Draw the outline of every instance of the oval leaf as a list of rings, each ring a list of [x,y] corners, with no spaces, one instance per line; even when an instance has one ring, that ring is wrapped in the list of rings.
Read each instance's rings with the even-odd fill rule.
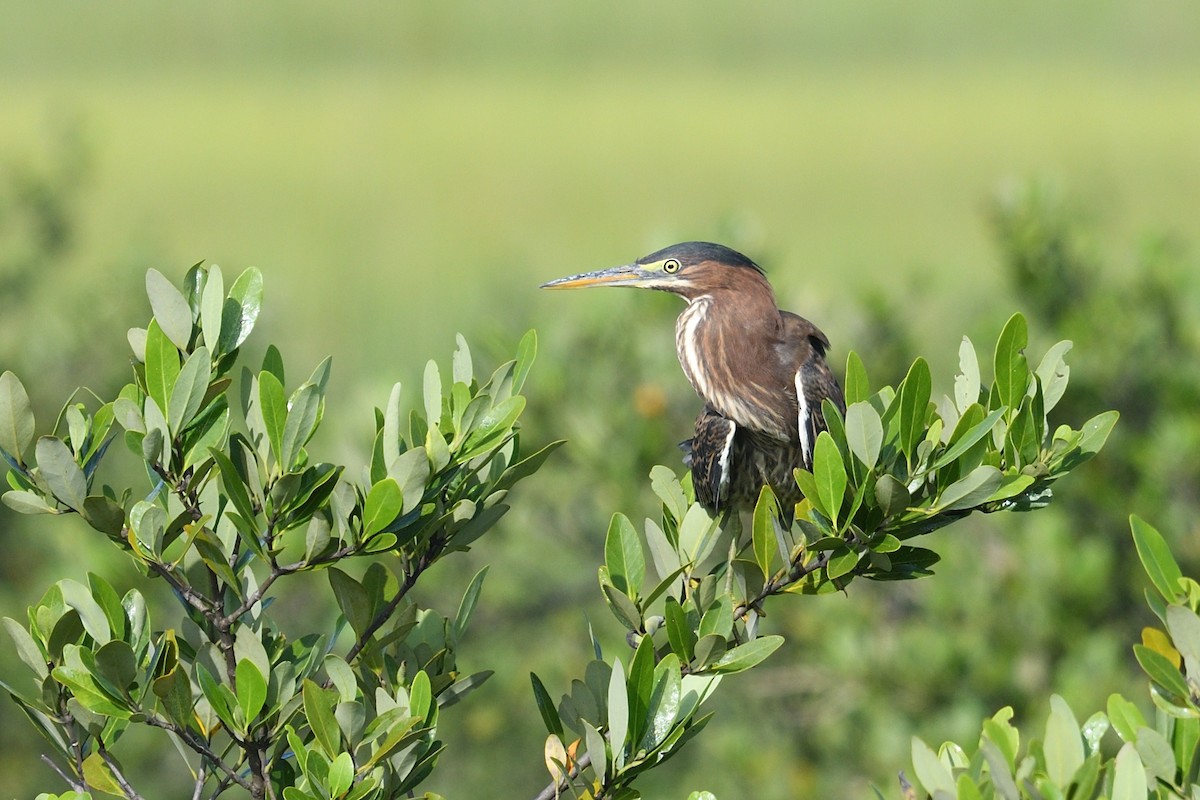
[[[0,377],[0,448],[11,456],[19,463],[23,464],[22,455],[34,439],[35,421],[30,400],[22,383],[11,371],[5,371]]]

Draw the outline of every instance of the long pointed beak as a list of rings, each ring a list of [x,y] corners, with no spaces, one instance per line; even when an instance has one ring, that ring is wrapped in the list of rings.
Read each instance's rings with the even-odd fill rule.
[[[630,264],[561,278],[542,284],[539,288],[556,289],[570,289],[597,286],[648,286],[657,274],[645,270],[635,264]]]

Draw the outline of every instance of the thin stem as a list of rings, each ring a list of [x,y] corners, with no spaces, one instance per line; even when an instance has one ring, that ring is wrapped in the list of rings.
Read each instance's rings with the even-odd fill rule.
[[[395,612],[400,603],[415,584],[422,573],[436,561],[442,550],[443,545],[439,543],[431,543],[411,572],[406,570],[404,582],[389,603],[373,618],[371,622],[359,636],[354,645],[347,654],[345,659],[348,663],[352,662],[367,644],[371,638],[391,617]]]
[[[252,789],[250,782],[240,776],[223,761],[204,741],[200,739],[191,731],[182,727],[171,721],[154,715],[147,715],[145,722],[149,725],[163,729],[175,734],[191,749],[198,754],[210,764],[218,769],[231,781],[248,790]]]
[[[564,789],[569,788],[570,782],[579,776],[591,763],[590,753],[585,753],[582,757],[575,761],[568,773],[562,780],[552,782],[536,796],[534,800],[556,800]]]
[[[145,800],[132,786],[122,773],[118,765],[104,746],[101,743],[98,748],[98,753],[128,800]]]
[[[45,754],[41,754],[39,759],[46,764],[65,781],[72,790],[80,793],[87,792],[87,786],[78,781],[69,775],[51,758]]]

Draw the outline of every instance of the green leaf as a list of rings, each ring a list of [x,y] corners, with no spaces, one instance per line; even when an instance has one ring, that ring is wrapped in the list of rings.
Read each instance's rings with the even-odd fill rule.
[[[771,577],[774,561],[778,552],[775,526],[778,515],[778,503],[769,484],[764,484],[753,512],[752,525],[752,543],[755,561],[766,580]]]
[[[393,478],[387,477],[372,486],[365,503],[363,515],[363,538],[368,538],[381,531],[393,522],[400,513],[403,506],[403,496],[399,485]]]
[[[475,607],[489,566],[485,566],[476,573],[464,594],[455,617],[453,625],[453,633],[456,641],[460,640],[464,634]]]
[[[1133,650],[1137,660],[1151,680],[1179,698],[1187,698],[1189,694],[1187,683],[1184,677],[1169,659],[1151,648],[1141,645],[1134,645]]]
[[[1138,707],[1118,694],[1111,694],[1108,699],[1106,707],[1108,718],[1113,728],[1124,742],[1136,742],[1138,729],[1146,727],[1146,721]]]
[[[0,449],[12,456],[19,464],[23,464],[22,456],[33,440],[35,427],[35,420],[30,401],[25,389],[19,379],[11,371],[5,371],[0,377]]]
[[[309,441],[316,427],[320,405],[322,399],[318,387],[310,383],[306,383],[294,392],[290,400],[286,423],[283,430],[281,448],[281,462],[285,470],[293,468],[302,447]]]
[[[847,407],[845,421],[847,444],[850,450],[868,469],[872,469],[878,461],[883,441],[883,427],[878,413],[868,402],[856,402]]]
[[[112,796],[123,797],[127,796],[109,766],[98,752],[93,752],[83,760],[82,765],[83,777],[88,787]],[[90,798],[90,793],[82,796]],[[58,799],[62,800],[62,796]]]
[[[713,672],[730,674],[747,670],[756,666],[768,657],[783,644],[784,640],[782,636],[774,635],[766,635],[737,646],[727,651],[715,662],[708,666],[708,670]]]
[[[438,426],[441,418],[442,404],[442,388],[439,369],[435,361],[431,360],[426,365],[423,378],[423,397],[427,422],[431,428]]]
[[[26,514],[57,513],[54,508],[47,504],[41,496],[29,491],[18,490],[5,492],[0,498],[4,504],[19,513]]]
[[[939,792],[945,792],[951,797],[955,797],[955,782],[950,771],[927,745],[917,737],[912,738],[912,758],[914,770],[918,780],[928,793],[935,795]]]
[[[550,696],[541,680],[536,674],[531,672],[530,676],[536,704],[549,733],[562,737],[564,732],[561,720]]]
[[[327,784],[332,798],[339,798],[347,791],[353,782],[354,766],[351,754],[347,752],[341,752],[333,761],[330,767]]]
[[[1146,800],[1149,789],[1144,767],[1133,743],[1125,743],[1116,756],[1113,777],[1113,788],[1110,800]]]
[[[288,414],[284,389],[280,381],[272,372],[265,370],[260,373],[258,381],[260,406],[267,437],[277,460],[282,464],[282,442]]]
[[[373,613],[373,607],[369,596],[361,584],[337,568],[328,568],[329,581],[339,608],[355,633],[361,635],[369,624]]]
[[[1200,676],[1200,618],[1189,607],[1172,604],[1167,607],[1167,628],[1175,647],[1183,658],[1186,674],[1193,676]]]
[[[629,715],[628,696],[625,673],[621,660],[617,658],[613,663],[607,695],[608,729],[608,739],[613,757],[614,766],[618,771],[624,764],[624,748],[629,726]]]
[[[145,372],[147,392],[160,409],[166,409],[180,369],[180,352],[163,332],[156,320],[152,320],[147,330]]]
[[[231,288],[229,296],[232,305],[227,302],[223,311],[220,352],[227,353],[241,346],[251,332],[259,315],[263,296],[263,277],[258,269],[252,267],[247,269],[240,275]]]
[[[1085,456],[1089,457],[1097,453],[1102,449],[1119,418],[1119,412],[1112,410],[1097,415],[1086,422],[1081,429],[1082,435],[1078,447]]]
[[[1035,372],[1041,384],[1044,398],[1044,410],[1047,414],[1056,406],[1064,393],[1069,380],[1070,370],[1064,359],[1065,355],[1073,348],[1073,343],[1069,339],[1058,342],[1047,351]]]
[[[220,268],[215,264],[208,268],[200,306],[200,318],[203,340],[208,349],[215,354],[220,354],[223,308],[226,300],[225,296],[223,278]]]
[[[513,376],[513,392],[518,394],[521,390],[536,356],[537,348],[537,340],[536,331],[531,329],[523,336],[518,345]]]
[[[78,613],[84,629],[99,646],[105,644],[111,639],[111,632],[107,617],[102,608],[93,597],[88,587],[70,579],[64,579],[55,584],[61,592],[64,603]]]
[[[603,736],[599,732],[596,727],[584,720],[585,737],[584,735],[586,751],[589,757],[598,782],[603,785],[607,779],[609,759]]]
[[[941,494],[935,507],[937,511],[970,509],[983,503],[997,491],[1003,481],[1003,474],[993,466],[983,465],[978,467],[966,476],[948,486]]]
[[[978,423],[972,426],[956,439],[952,439],[952,444],[944,453],[933,461],[928,468],[929,471],[936,471],[958,459],[992,430],[1004,413],[1004,408],[994,410]],[[969,419],[964,409],[964,414],[960,421],[962,423]]]
[[[325,690],[308,678],[303,680],[302,696],[305,716],[317,742],[328,758],[332,758],[340,752],[341,734],[331,706],[335,699],[333,690]]]
[[[860,402],[866,401],[870,396],[870,388],[866,369],[859,355],[853,350],[848,353],[845,377],[844,399],[847,406]]]
[[[1137,553],[1152,584],[1164,599],[1171,603],[1178,602],[1183,598],[1179,582],[1183,575],[1165,540],[1158,531],[1135,515],[1130,516],[1130,525]]]
[[[62,504],[78,511],[82,510],[87,493],[87,482],[83,471],[77,463],[71,450],[62,440],[51,436],[43,436],[38,439],[35,451],[39,472],[46,485]]]
[[[843,504],[847,482],[847,476],[840,452],[832,437],[826,431],[822,431],[815,444],[813,459],[813,475],[816,482],[818,497],[833,523],[837,527],[839,513]]]
[[[629,597],[614,586],[609,581],[606,568],[601,567],[601,587],[610,610],[618,620],[630,630],[635,631],[640,630],[642,626],[641,615],[636,605]]]
[[[652,750],[665,740],[673,728],[679,715],[682,698],[681,666],[678,657],[672,653],[667,653],[654,669],[654,687],[649,706],[649,716],[640,749]]]
[[[255,719],[262,709],[267,697],[267,684],[265,678],[259,670],[251,660],[243,658],[237,662],[235,675],[236,681],[236,693],[238,704],[249,727],[251,721]]]
[[[146,276],[146,289],[155,319],[166,336],[178,349],[186,351],[190,342],[192,330],[192,311],[186,299],[179,289],[157,270],[149,269]]]
[[[1079,726],[1070,708],[1059,695],[1052,695],[1050,700],[1051,711],[1047,724],[1045,738],[1043,744],[1047,773],[1056,786],[1065,790],[1076,772],[1085,760],[1084,746]]]
[[[605,541],[605,561],[610,579],[614,587],[624,594],[632,598],[636,598],[641,587],[645,572],[645,559],[641,544],[633,525],[623,514],[617,513],[611,519]]]
[[[965,412],[967,408],[979,402],[981,387],[981,380],[976,352],[970,339],[964,336],[959,348],[959,373],[954,380],[955,404],[960,412]]]
[[[900,387],[898,419],[900,436],[900,447],[909,460],[915,453],[917,443],[923,438],[925,431],[925,421],[932,389],[932,380],[929,366],[923,358],[918,358],[914,362]]]
[[[1014,413],[1019,407],[1029,387],[1030,373],[1024,351],[1028,343],[1027,323],[1023,315],[1016,313],[1008,321],[1004,327],[997,342],[994,358],[995,383],[999,401]]]
[[[1174,754],[1170,745],[1162,734],[1155,730],[1144,726],[1138,732],[1138,737],[1135,745],[1139,756],[1147,770],[1155,777],[1167,783],[1173,782],[1176,771],[1176,764]]]
[[[690,663],[694,656],[694,650],[697,639],[696,634],[689,622],[686,613],[675,598],[668,596],[665,601],[665,622],[669,641],[673,652],[685,663]]]
[[[875,487],[875,496],[877,504],[886,516],[894,516],[905,512],[911,501],[911,495],[903,484],[891,475],[883,475],[877,481]]]
[[[190,423],[199,410],[208,389],[211,373],[211,366],[208,350],[202,345],[188,358],[179,372],[169,398],[167,406],[168,427],[171,433],[177,435]]]

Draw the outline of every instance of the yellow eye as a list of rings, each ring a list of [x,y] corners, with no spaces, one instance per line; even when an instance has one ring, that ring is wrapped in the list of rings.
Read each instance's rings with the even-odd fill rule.
[[[663,271],[669,274],[675,274],[680,268],[680,264],[678,260],[674,259],[667,259],[663,265]]]

